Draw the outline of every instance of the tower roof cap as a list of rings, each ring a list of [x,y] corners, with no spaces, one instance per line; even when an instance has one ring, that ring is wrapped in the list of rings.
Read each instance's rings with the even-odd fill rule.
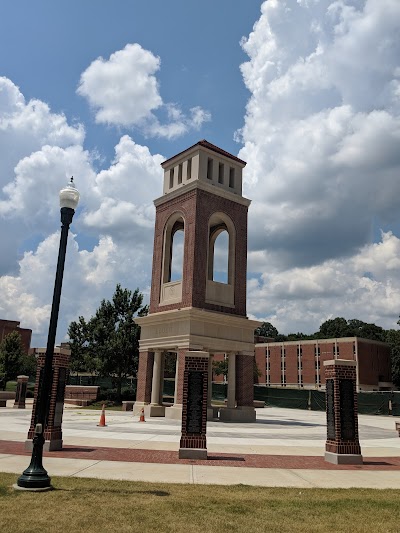
[[[190,147],[177,154],[163,162],[161,165],[164,168],[174,159],[179,156],[190,150],[191,150],[197,146],[203,147],[215,152],[226,157],[231,159],[244,166],[247,164],[246,162],[233,155],[228,152],[209,142],[205,139],[198,142]]]

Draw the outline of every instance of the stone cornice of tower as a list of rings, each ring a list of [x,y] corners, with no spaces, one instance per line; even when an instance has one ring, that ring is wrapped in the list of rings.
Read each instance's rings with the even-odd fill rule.
[[[246,166],[246,162],[213,144],[204,139],[203,139],[190,147],[168,159],[161,164],[162,168],[165,168],[171,165],[174,160],[182,159],[184,155],[187,156],[190,151],[198,150],[198,147],[201,147],[207,151],[214,152],[225,157],[234,161],[239,164],[242,168]]]
[[[162,204],[180,196],[191,191],[196,189],[200,189],[210,193],[232,201],[234,202],[248,207],[251,203],[251,200],[244,197],[240,195],[232,193],[220,187],[197,180],[191,183],[164,195],[154,200],[154,205],[157,207]]]

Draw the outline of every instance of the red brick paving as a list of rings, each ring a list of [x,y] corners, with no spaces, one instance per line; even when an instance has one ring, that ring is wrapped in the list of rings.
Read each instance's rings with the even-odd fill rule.
[[[69,459],[82,459],[132,462],[175,464],[192,464],[212,466],[225,466],[263,468],[296,469],[339,470],[372,470],[395,471],[400,470],[400,457],[365,457],[363,465],[334,465],[325,461],[323,457],[319,456],[264,455],[256,454],[242,454],[210,453],[207,460],[184,460],[178,458],[178,451],[171,451],[136,449],[89,446],[67,446],[60,451],[44,452],[44,457],[53,457]],[[24,448],[24,443],[11,441],[0,440],[0,453],[7,454],[31,456]]]

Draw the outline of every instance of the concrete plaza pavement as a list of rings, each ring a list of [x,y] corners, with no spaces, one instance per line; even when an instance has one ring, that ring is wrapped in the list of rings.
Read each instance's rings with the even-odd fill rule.
[[[100,411],[66,407],[63,419],[63,435],[64,449],[59,452],[46,452],[43,462],[50,475],[157,482],[211,484],[242,484],[262,486],[310,488],[400,488],[400,439],[395,429],[395,417],[359,415],[359,432],[364,464],[356,466],[335,466],[324,461],[326,433],[326,414],[322,412],[267,407],[257,410],[257,422],[247,424],[207,422],[207,438],[209,461],[178,460],[180,421],[152,418],[141,424],[130,412],[106,411],[106,427],[98,427]],[[7,407],[0,409],[0,471],[19,474],[29,465],[29,455],[23,449],[31,419],[31,404],[24,410],[14,409],[9,401]]]

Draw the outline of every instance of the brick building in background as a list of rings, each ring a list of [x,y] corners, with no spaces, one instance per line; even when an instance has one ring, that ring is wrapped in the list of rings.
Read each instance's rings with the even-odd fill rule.
[[[303,388],[325,390],[324,361],[335,359],[354,360],[357,364],[357,390],[368,391],[391,390],[393,387],[391,373],[391,360],[390,347],[387,343],[356,337],[347,337],[349,338],[301,340],[280,342],[269,342],[255,343],[255,358],[259,373],[258,384],[274,387]]]
[[[29,353],[32,334],[32,329],[21,328],[19,327],[20,323],[19,321],[15,321],[0,319],[0,344],[7,335],[15,331],[16,331],[20,334],[23,348],[24,352],[27,354]]]

